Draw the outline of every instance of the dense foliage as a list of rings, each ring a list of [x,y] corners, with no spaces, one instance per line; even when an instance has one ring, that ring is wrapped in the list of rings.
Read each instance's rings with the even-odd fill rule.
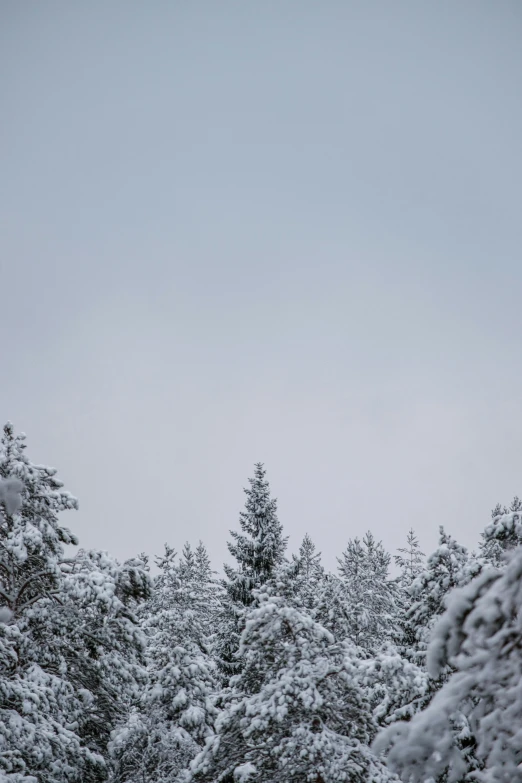
[[[54,469],[31,463],[25,452],[25,437],[6,424],[0,446],[0,781],[8,783],[189,783],[298,783],[473,783],[522,783],[522,624],[522,502],[516,497],[509,507],[496,506],[475,554],[469,552],[441,527],[438,547],[426,560],[413,530],[394,556],[396,575],[390,574],[391,557],[369,530],[348,540],[335,573],[327,573],[310,535],[305,534],[297,554],[287,555],[287,543],[263,464],[257,464],[246,492],[246,502],[228,546],[233,563],[224,565],[224,579],[217,579],[204,544],[184,545],[179,556],[169,543],[155,562],[153,577],[145,554],[121,563],[104,551],[77,550],[77,537],[61,524],[61,513],[78,507],[76,499],[63,489]]]

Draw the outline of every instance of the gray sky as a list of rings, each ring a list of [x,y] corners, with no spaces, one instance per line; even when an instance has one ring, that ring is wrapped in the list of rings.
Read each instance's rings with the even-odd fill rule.
[[[393,551],[413,525],[426,552],[434,548],[440,523],[467,545],[473,547],[495,504],[522,492],[521,302],[522,286],[522,5],[519,0],[480,2],[269,2],[5,2],[0,2],[0,251],[1,417],[27,433],[31,459],[54,465],[82,507],[62,520],[78,533],[84,546],[108,549],[120,557],[203,538],[217,568],[224,561],[229,528],[235,528],[254,461],[264,461],[293,550],[308,530],[331,568],[349,538],[371,529]]]

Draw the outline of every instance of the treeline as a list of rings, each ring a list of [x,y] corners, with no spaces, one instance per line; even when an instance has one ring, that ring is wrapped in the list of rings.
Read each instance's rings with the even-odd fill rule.
[[[391,556],[369,531],[348,541],[335,573],[326,572],[312,539],[306,534],[297,553],[291,555],[262,464],[257,464],[247,489],[245,507],[228,544],[233,565],[225,565],[225,578],[217,580],[204,545],[184,546],[179,555],[169,544],[156,560],[158,574],[152,579],[148,558],[142,554],[122,564],[105,552],[81,550],[67,558],[64,547],[79,541],[59,520],[60,512],[78,507],[76,499],[64,490],[53,469],[31,463],[25,452],[25,437],[6,424],[0,447],[0,780],[12,783],[232,783],[236,781],[296,783],[421,783],[522,782],[522,551],[522,504],[516,497],[509,508],[496,506],[475,552],[469,552],[441,527],[439,547],[426,559],[412,530],[394,557],[400,577],[390,578]]]

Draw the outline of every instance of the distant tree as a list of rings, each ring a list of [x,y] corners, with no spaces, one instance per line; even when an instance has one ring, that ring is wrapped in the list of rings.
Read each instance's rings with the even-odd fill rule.
[[[399,554],[394,556],[395,564],[399,567],[401,572],[398,580],[397,611],[398,635],[396,641],[403,653],[408,657],[416,645],[416,630],[412,623],[408,621],[408,614],[411,608],[413,584],[423,571],[425,558],[413,529],[410,529],[407,536],[407,546],[398,550]]]
[[[418,539],[413,529],[409,529],[407,536],[407,543],[406,547],[397,549],[400,554],[394,556],[395,563],[401,570],[400,582],[403,587],[409,587],[420,573],[422,572],[425,555],[421,550]]]
[[[390,556],[384,549],[381,542],[377,542],[369,531],[361,541],[357,538],[349,541],[346,549],[338,560],[341,578],[345,588],[346,604],[350,616],[348,636],[357,645],[369,650],[379,646],[396,635],[397,595],[397,585],[389,577]]]
[[[179,565],[178,574],[183,589],[189,594],[190,602],[192,609],[197,612],[198,620],[201,624],[203,636],[210,646],[217,627],[217,617],[219,612],[222,589],[211,567],[210,559],[204,543],[200,541],[193,551],[187,542],[184,547]]]
[[[186,542],[183,547],[177,571],[178,577],[188,584],[191,584],[195,583],[196,577],[196,567],[195,554],[191,547],[189,542]]]
[[[327,573],[324,577],[318,591],[313,612],[313,619],[330,632],[336,641],[341,642],[347,639],[354,641],[352,604],[343,580],[334,574]]]
[[[321,553],[316,551],[315,545],[307,532],[304,537],[299,549],[298,556],[294,556],[297,566],[297,571],[295,577],[295,584],[294,588],[300,604],[304,609],[311,612],[314,608],[317,602],[319,592],[324,576],[324,570],[321,564]]]

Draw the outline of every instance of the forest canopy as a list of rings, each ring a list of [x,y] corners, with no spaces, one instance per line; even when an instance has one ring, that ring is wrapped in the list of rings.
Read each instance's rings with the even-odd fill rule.
[[[412,529],[396,553],[389,553],[369,530],[347,541],[334,574],[326,571],[311,536],[306,532],[298,551],[291,554],[263,463],[256,464],[245,492],[245,504],[228,542],[231,562],[224,565],[224,578],[217,578],[205,546],[169,542],[155,560],[155,576],[143,552],[122,563],[105,551],[78,549],[72,557],[65,548],[79,540],[62,522],[63,513],[77,508],[77,499],[64,489],[55,469],[32,463],[27,455],[25,437],[6,424],[0,446],[0,780],[9,783],[231,783],[235,781],[301,783],[452,783],[522,783],[522,548],[522,502],[495,507],[474,552],[469,551],[441,526],[437,549],[426,558]],[[393,558],[398,575],[389,574]]]

